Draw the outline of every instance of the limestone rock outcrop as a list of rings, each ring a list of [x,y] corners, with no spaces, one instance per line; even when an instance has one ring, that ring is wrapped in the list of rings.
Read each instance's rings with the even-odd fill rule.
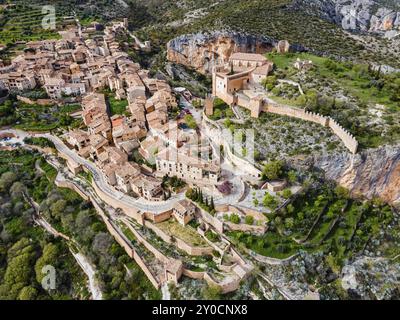
[[[269,52],[277,45],[278,41],[265,36],[259,36],[227,31],[216,31],[209,33],[199,33],[180,36],[168,42],[167,47],[167,59],[172,62],[184,65],[190,67],[203,74],[211,72],[213,65],[218,62],[226,63],[233,52],[262,53]],[[298,51],[305,50],[300,46],[292,46],[291,49]]]
[[[394,146],[386,146],[375,149],[367,150],[355,155],[346,153],[327,156],[315,159],[314,164],[317,168],[324,170],[327,178],[337,182],[351,191],[352,195],[357,196],[362,196],[370,199],[374,197],[378,197],[395,206],[400,208],[400,145]]]
[[[363,31],[368,32],[381,33],[390,38],[400,35],[400,3],[396,0],[307,0],[294,0],[292,7],[296,9],[301,9],[317,15],[324,19],[335,23],[339,25],[344,29],[350,31]]]

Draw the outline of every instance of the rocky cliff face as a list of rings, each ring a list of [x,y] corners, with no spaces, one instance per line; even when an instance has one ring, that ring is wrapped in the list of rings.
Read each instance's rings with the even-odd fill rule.
[[[233,32],[223,31],[215,31],[211,33],[202,33],[183,35],[168,42],[167,47],[167,60],[190,67],[203,74],[211,71],[212,67],[215,63],[224,63],[228,61],[232,53],[236,52],[259,53],[264,53],[272,50],[278,41],[265,36],[257,36]],[[295,50],[301,50],[301,46],[291,46]]]
[[[368,150],[354,156],[346,153],[338,155],[326,156],[315,160],[314,165],[319,168],[325,171],[327,178],[334,180],[351,191],[352,195],[357,196],[363,196],[368,198],[372,198],[376,196],[393,205],[399,207],[400,205],[400,145],[395,146],[386,146],[376,149]]]
[[[390,38],[400,35],[400,3],[396,0],[309,0],[294,0],[292,7],[296,9],[308,11],[318,15],[322,18],[340,25],[346,30],[373,32],[383,33]]]

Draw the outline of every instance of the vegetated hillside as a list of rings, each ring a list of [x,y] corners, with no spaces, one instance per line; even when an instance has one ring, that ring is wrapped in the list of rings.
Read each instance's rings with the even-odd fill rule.
[[[339,57],[364,59],[372,62],[399,67],[398,54],[394,40],[383,40],[371,34],[367,39],[349,34],[338,25],[335,10],[324,11],[324,8],[335,8],[335,2],[328,0],[306,1],[315,5],[303,5],[300,0],[202,0],[198,1],[190,0],[175,1],[171,0],[122,0],[118,1],[102,0],[98,1],[88,0],[78,0],[66,2],[58,0],[48,1],[23,0],[19,3],[30,3],[36,6],[47,4],[54,4],[58,15],[62,16],[71,14],[75,12],[81,19],[83,23],[94,21],[105,22],[117,18],[128,17],[132,29],[136,30],[139,36],[145,39],[151,39],[156,48],[162,50],[167,42],[178,35],[202,31],[227,29],[244,32],[256,35],[264,35],[278,40],[286,39],[293,43],[298,43],[314,51]],[[377,7],[386,6],[392,8],[398,6],[392,1],[374,2]],[[380,22],[385,17],[382,12],[383,18],[379,16]],[[371,12],[377,12],[374,6]],[[399,20],[394,19],[392,24]]]
[[[305,9],[325,19],[336,23],[347,29],[361,30],[371,32],[388,32],[387,36],[400,34],[400,2],[393,0],[354,0],[350,1],[346,0],[295,0],[292,7],[299,9]]]
[[[20,149],[11,151],[0,151],[0,299],[19,299],[24,300],[47,299],[88,299],[89,295],[85,284],[87,280],[79,266],[70,253],[68,247],[85,255],[97,272],[97,280],[105,300],[120,299],[160,299],[160,293],[156,291],[140,268],[134,263],[107,231],[106,227],[90,203],[71,190],[56,187],[54,182],[57,172],[52,166],[47,163],[39,153]],[[69,244],[62,239],[53,237],[33,221],[35,211],[27,198],[29,197],[38,204],[41,216],[55,229],[72,239]],[[56,289],[49,292],[45,291],[40,285],[44,275],[41,270],[44,265],[53,265],[57,271]],[[27,142],[44,146],[49,142],[34,139]]]
[[[144,29],[142,36],[154,38],[156,43],[163,38],[167,41],[177,35],[210,30],[222,30],[227,29],[257,35],[264,35],[278,40],[285,39],[292,43],[300,44],[321,54],[325,54],[352,59],[357,58],[377,63],[398,66],[398,53],[391,42],[396,40],[383,40],[373,35],[369,35],[368,40],[348,33],[335,23],[321,18],[316,11],[307,7],[299,7],[293,6],[293,0],[253,0],[247,1],[239,0],[219,1],[205,0],[198,2],[194,5],[192,1],[180,1],[181,6],[166,5],[159,11],[157,7],[153,7],[150,2],[147,6],[147,11],[152,17],[151,27]]]

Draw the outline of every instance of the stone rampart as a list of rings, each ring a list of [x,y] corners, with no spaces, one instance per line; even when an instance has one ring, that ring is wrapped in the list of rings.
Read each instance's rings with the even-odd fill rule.
[[[336,121],[329,117],[328,117],[302,109],[275,103],[269,103],[264,101],[261,111],[268,112],[280,115],[292,117],[307,121],[313,122],[329,128],[339,137],[352,154],[356,154],[358,147],[358,143],[354,136],[350,134],[347,130],[340,126]],[[240,95],[236,100],[239,105],[249,110],[254,110],[251,99],[247,100]],[[232,95],[228,95],[228,93],[222,93],[217,91],[217,96],[223,100],[228,104],[231,105],[235,102]],[[252,113],[252,115],[258,115],[258,112]]]
[[[358,143],[355,137],[334,120],[331,117],[329,121],[329,126],[336,135],[342,140],[345,145],[353,154],[357,153],[358,145]]]

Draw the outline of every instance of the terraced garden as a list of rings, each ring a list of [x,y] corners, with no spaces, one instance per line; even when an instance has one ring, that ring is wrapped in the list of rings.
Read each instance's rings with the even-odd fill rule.
[[[56,30],[42,28],[42,21],[47,22],[46,16],[48,12],[42,13],[42,7],[38,6],[26,5],[22,4],[5,9],[0,16],[0,23],[1,27],[0,34],[0,43],[6,45],[12,45],[17,42],[26,41],[31,41],[48,39],[59,38]],[[56,13],[56,27],[62,25],[64,18]]]
[[[286,209],[269,216],[270,221],[267,233],[262,237],[258,237],[242,232],[232,232],[228,234],[234,242],[239,243],[259,254],[276,258],[285,258],[301,250],[312,252],[319,251],[330,252],[330,261],[338,270],[346,259],[350,259],[361,253],[376,240],[387,236],[393,240],[393,235],[383,234],[379,231],[389,229],[398,234],[398,227],[393,227],[393,213],[390,207],[378,201],[368,201],[364,202],[349,199],[345,190],[341,188],[334,188],[327,185],[319,186],[296,198]],[[384,246],[384,250],[389,256],[393,256],[398,252],[392,248],[396,248],[396,241],[391,241],[389,245]]]
[[[157,224],[158,229],[159,228],[170,236],[178,238],[191,245],[201,247],[207,247],[208,245],[206,241],[190,226],[188,225],[184,227],[177,222],[173,218],[168,220]]]

